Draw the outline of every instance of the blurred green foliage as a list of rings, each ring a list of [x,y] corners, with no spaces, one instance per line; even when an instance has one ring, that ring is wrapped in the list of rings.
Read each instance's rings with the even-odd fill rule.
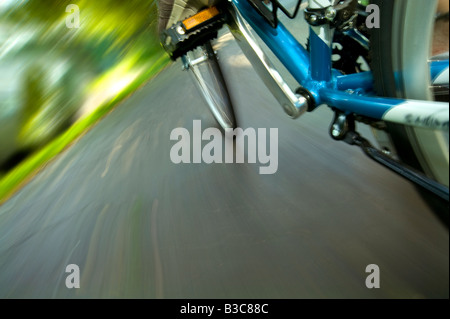
[[[0,73],[5,78],[0,83],[0,170],[7,170],[14,166],[25,155],[42,147],[63,132],[81,117],[85,117],[96,108],[120,95],[136,79],[141,75],[163,56],[157,34],[157,6],[155,0],[103,0],[99,1],[85,0],[1,0],[0,5]],[[79,28],[67,28],[66,21],[74,13],[65,11],[69,4],[76,4],[79,9]]]

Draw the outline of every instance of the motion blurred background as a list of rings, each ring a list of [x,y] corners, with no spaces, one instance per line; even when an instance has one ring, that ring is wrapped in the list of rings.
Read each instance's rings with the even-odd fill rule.
[[[18,182],[27,172],[12,172],[15,168],[32,154],[44,148],[53,142],[53,148],[61,149],[115,104],[167,64],[168,60],[160,47],[157,35],[157,1],[130,0],[126,1],[114,0],[91,1],[87,0],[56,0],[38,1],[0,0],[0,197]],[[84,121],[82,127],[54,143],[56,138],[80,121]],[[69,28],[75,21],[76,10],[70,9],[70,3],[79,7],[79,27]],[[40,162],[48,158],[48,154],[41,157]],[[35,163],[29,167],[28,173],[35,167]]]

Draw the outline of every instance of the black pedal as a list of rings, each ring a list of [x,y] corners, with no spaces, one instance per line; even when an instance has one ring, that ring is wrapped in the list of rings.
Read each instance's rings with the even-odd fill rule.
[[[163,47],[173,61],[174,60],[201,45],[217,37],[218,30],[222,27],[226,20],[226,15],[217,7],[212,7],[201,11],[195,15],[173,25],[170,28],[163,31],[160,36],[160,40]]]

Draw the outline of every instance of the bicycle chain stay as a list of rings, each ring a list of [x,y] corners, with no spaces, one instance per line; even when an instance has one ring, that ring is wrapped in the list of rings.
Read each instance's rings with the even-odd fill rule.
[[[348,115],[335,110],[335,116],[329,130],[330,135],[334,140],[343,141],[351,145],[359,146],[368,157],[408,180],[432,193],[448,202],[449,200],[449,188],[439,183],[420,172],[392,158],[376,148],[366,139],[359,134],[356,130],[355,119],[352,114]]]

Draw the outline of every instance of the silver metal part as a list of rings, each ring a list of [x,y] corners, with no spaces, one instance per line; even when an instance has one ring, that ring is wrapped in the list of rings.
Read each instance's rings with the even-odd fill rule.
[[[330,132],[332,137],[337,140],[341,140],[345,138],[346,135],[349,131],[349,124],[347,115],[343,114],[337,114],[330,128]]]
[[[185,32],[182,26],[178,26],[176,29],[177,33],[181,34],[181,35],[185,34]]]
[[[204,53],[204,54],[197,58],[192,59],[185,55],[181,57],[182,59],[182,70],[187,70],[191,68],[191,67],[204,62],[208,60],[208,57],[206,53]]]
[[[270,60],[260,47],[247,26],[244,19],[235,7],[233,3],[232,5],[234,10],[231,10],[232,20],[229,24],[230,29],[237,42],[246,56],[265,84],[289,116],[293,118],[297,118],[308,110],[308,102],[303,96],[299,96],[293,92],[275,68]]]
[[[333,21],[336,16],[337,12],[336,11],[333,7],[328,7],[326,11],[325,16],[328,20]]]
[[[205,54],[201,56],[200,57],[195,59],[191,61],[189,61],[189,65],[192,66],[194,66],[201,63],[206,61],[208,58],[209,57]]]
[[[386,131],[377,129],[372,127],[371,129],[374,136],[378,144],[378,148],[386,155],[396,160],[399,160],[396,149],[389,134]]]

